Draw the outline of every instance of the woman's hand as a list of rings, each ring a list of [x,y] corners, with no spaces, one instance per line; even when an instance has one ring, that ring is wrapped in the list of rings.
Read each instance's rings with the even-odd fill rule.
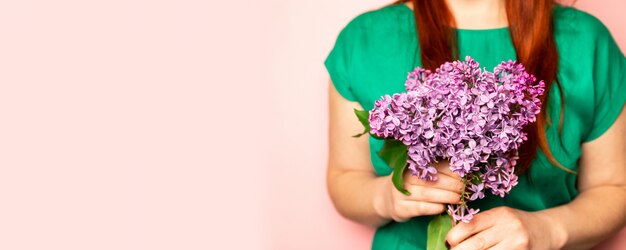
[[[461,222],[451,229],[448,234],[446,240],[450,245],[452,250],[479,250],[486,249],[495,250],[499,249],[514,250],[521,249],[525,250],[530,249],[557,249],[554,238],[555,229],[551,228],[556,224],[550,222],[550,219],[537,212],[528,212],[505,207],[499,207],[476,214],[469,224]]]
[[[445,204],[459,204],[461,191],[463,184],[460,177],[449,169],[449,162],[443,161],[432,165],[438,169],[438,180],[434,181],[425,181],[411,175],[408,169],[404,174],[405,188],[412,194],[408,197],[396,189],[391,180],[391,176],[382,177],[374,202],[374,208],[381,217],[401,222],[406,221],[413,217],[420,216],[441,214],[446,208]]]

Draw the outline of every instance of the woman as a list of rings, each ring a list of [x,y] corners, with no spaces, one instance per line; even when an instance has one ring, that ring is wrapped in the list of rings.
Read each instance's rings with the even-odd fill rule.
[[[369,110],[381,95],[402,92],[407,73],[417,66],[433,69],[445,61],[471,56],[489,70],[502,61],[511,59],[521,61],[530,72],[548,84],[542,112],[534,126],[527,128],[529,139],[521,150],[519,183],[505,199],[489,195],[471,205],[482,210],[470,223],[459,223],[447,235],[447,243],[454,249],[589,249],[619,231],[626,221],[626,111],[622,111],[626,98],[626,59],[603,24],[589,14],[545,0],[506,1],[500,0],[406,0],[359,15],[343,28],[325,63],[331,78],[329,92],[330,126],[329,138],[330,148],[327,181],[330,196],[336,208],[343,216],[360,223],[378,227],[372,243],[372,249],[425,249],[427,225],[431,216],[444,212],[444,205],[458,202],[461,183],[445,163],[438,163],[439,181],[426,182],[405,174],[405,186],[412,194],[404,196],[393,187],[389,176],[391,169],[375,154],[382,148],[382,142],[371,137],[351,138],[363,129],[353,113],[354,108]]]

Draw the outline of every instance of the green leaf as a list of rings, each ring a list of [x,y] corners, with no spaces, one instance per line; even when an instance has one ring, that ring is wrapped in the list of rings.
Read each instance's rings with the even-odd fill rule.
[[[370,132],[371,128],[369,124],[369,112],[367,111],[354,109],[354,112],[361,123],[364,127],[364,132],[361,133],[353,136],[354,137],[359,137],[363,135],[367,134]]]
[[[447,214],[442,214],[437,216],[429,222],[427,233],[427,250],[447,250],[446,243],[446,237],[448,232],[452,227],[452,218]]]
[[[397,190],[401,192],[406,196],[410,196],[411,194],[409,191],[404,188],[404,184],[403,173],[404,172],[406,168],[406,164],[404,164],[404,165],[396,167],[393,172],[392,179],[392,181]]]
[[[393,139],[386,139],[382,148],[377,154],[393,169],[392,177],[392,181],[397,190],[408,196],[411,193],[404,188],[404,183],[403,174],[406,169],[408,157],[408,151],[407,146],[400,141]]]

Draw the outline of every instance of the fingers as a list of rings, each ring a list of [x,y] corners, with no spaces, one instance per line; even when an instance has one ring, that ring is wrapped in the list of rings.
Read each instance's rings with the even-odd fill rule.
[[[408,196],[400,193],[400,195],[404,196],[405,200],[425,202],[447,204],[460,204],[460,195],[458,192],[454,192],[447,190],[425,186],[411,185],[405,188],[412,194]]]
[[[450,168],[450,162],[448,161],[442,161],[435,163],[433,161],[432,165],[437,169],[438,173],[454,178],[459,179],[461,178],[458,174],[453,172]]]
[[[498,239],[501,239],[496,235],[502,233],[492,227],[486,230],[474,235],[467,239],[463,241],[459,244],[451,248],[451,250],[480,250],[489,249],[499,243]]]
[[[476,215],[470,223],[460,223],[449,231],[446,240],[453,250],[476,249],[529,249],[531,239],[531,235],[524,222],[525,215],[520,211],[505,207],[497,207]],[[539,249],[545,249],[547,246],[540,246]],[[540,239],[533,242],[543,242]]]
[[[405,176],[405,188],[408,188],[409,185],[416,185],[425,186],[442,189],[450,191],[459,193],[460,194],[463,188],[463,183],[459,177],[451,177],[447,175],[438,175],[438,179],[435,181],[426,181],[414,176],[410,176],[410,173],[409,176]]]
[[[502,250],[521,249],[531,249],[531,247],[528,240],[527,239],[517,240],[510,240],[510,238],[502,240],[501,240],[496,244],[492,247],[488,248],[490,250]],[[547,248],[543,248],[539,247],[538,249],[549,249]]]
[[[460,178],[451,177],[446,175],[440,175],[438,179],[436,181],[430,182],[426,182],[426,186],[442,189],[454,192],[460,194],[464,186],[463,183]]]
[[[459,179],[461,178],[458,174],[453,172],[450,168],[450,162],[446,160],[441,160],[443,161],[436,162],[432,162],[431,165],[437,169],[438,173],[442,174],[440,175],[436,175],[439,177],[443,175],[451,177],[455,179]],[[414,179],[419,179],[412,176],[411,171],[408,170],[403,173],[403,176],[405,180]]]
[[[453,247],[458,245],[463,242],[469,238],[473,235],[481,232],[486,230],[490,228],[494,225],[497,218],[490,216],[490,213],[484,212],[477,215],[468,223],[461,222],[451,229],[448,233],[446,240]]]
[[[394,207],[394,211],[392,211],[391,216],[394,221],[401,222],[407,221],[411,218],[419,216],[440,214],[445,210],[445,206],[442,204],[433,203],[425,202],[409,201],[405,200],[397,203]]]
[[[508,250],[512,249],[506,244],[502,242],[501,242],[499,243],[498,243],[492,247],[488,248],[488,250]]]

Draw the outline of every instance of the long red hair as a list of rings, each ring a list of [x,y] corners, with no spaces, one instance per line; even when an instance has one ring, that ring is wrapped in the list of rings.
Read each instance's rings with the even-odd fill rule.
[[[546,90],[542,98],[542,109],[537,118],[537,122],[529,125],[525,129],[529,139],[522,146],[519,151],[520,155],[517,166],[520,173],[529,169],[532,161],[537,156],[537,147],[543,152],[551,163],[567,171],[572,172],[557,162],[548,145],[545,129],[546,125],[551,123],[547,115],[548,97],[554,83],[558,86],[561,103],[561,109],[559,121],[559,134],[562,126],[564,107],[564,100],[561,87],[557,77],[559,58],[553,34],[553,9],[556,3],[552,0],[512,0],[506,2],[506,11],[511,39],[515,48],[518,62],[520,62],[526,67],[527,71],[546,83]],[[444,62],[458,59],[459,55],[456,34],[452,28],[456,26],[454,18],[452,14],[444,0],[399,0],[393,4],[403,4],[409,1],[413,1],[414,15],[420,48],[422,67],[433,70]]]

